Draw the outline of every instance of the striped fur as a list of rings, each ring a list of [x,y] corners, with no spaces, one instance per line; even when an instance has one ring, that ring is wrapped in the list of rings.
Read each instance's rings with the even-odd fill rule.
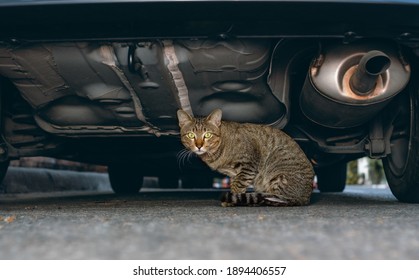
[[[296,206],[309,204],[311,195],[314,175],[313,167],[297,143],[283,131],[264,125],[221,121],[222,110],[216,110],[206,117],[200,118],[193,118],[180,109],[178,115],[182,143],[189,150],[196,153],[210,168],[231,177],[231,193],[224,196],[222,200],[222,206],[266,205],[271,206]],[[255,193],[246,193],[246,189],[250,185],[254,186]]]
[[[224,192],[221,198],[221,204],[223,207],[238,206],[291,206],[288,202],[280,199],[270,194],[265,194],[256,192],[236,193],[228,192]]]

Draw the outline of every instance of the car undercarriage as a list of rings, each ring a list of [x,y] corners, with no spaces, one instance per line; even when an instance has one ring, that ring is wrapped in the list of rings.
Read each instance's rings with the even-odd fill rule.
[[[107,165],[113,189],[120,193],[135,193],[140,189],[143,175],[156,175],[167,184],[175,184],[182,172],[195,174],[184,180],[211,179],[213,175],[196,158],[180,167],[176,155],[182,150],[175,111],[182,109],[194,116],[206,115],[220,107],[226,120],[264,124],[284,130],[298,142],[316,169],[320,191],[342,191],[345,185],[347,161],[366,156],[382,159],[388,182],[393,193],[401,202],[419,202],[419,178],[416,174],[419,156],[417,113],[418,99],[419,5],[405,0],[398,3],[367,1],[348,3],[341,1],[179,1],[90,1],[82,3],[76,1],[16,2],[6,1],[0,7],[0,76],[2,139],[0,146],[2,168],[5,172],[9,160],[25,156],[51,156]],[[188,170],[195,167],[205,171]]]

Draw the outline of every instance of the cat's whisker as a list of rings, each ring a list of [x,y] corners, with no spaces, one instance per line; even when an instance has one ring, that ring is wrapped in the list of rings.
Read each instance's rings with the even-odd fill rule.
[[[193,152],[189,151],[191,150],[183,149],[177,155],[177,160],[179,169],[182,170],[183,166],[187,165],[185,164],[188,163],[189,163],[192,156],[193,156]]]
[[[177,155],[177,162],[179,166],[180,169],[181,165],[183,159],[185,155],[186,152],[187,154],[187,150],[186,149],[182,149],[184,150],[179,151]]]

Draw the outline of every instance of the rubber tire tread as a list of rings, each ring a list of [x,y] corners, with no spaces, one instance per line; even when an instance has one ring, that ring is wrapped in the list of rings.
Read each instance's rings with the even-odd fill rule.
[[[119,195],[126,195],[137,194],[142,187],[143,181],[144,176],[141,174],[136,166],[131,164],[130,165],[124,164],[110,164],[108,167],[108,172],[109,178],[111,185],[112,190]]]
[[[406,167],[403,174],[398,177],[393,174],[389,166],[388,157],[382,159],[384,172],[391,191],[396,198],[401,202],[412,203],[419,203],[419,109],[418,84],[417,82],[415,88],[410,92],[412,105],[411,108],[411,119],[414,125],[411,127],[410,144],[410,150],[408,156]]]
[[[345,188],[346,184],[347,172],[347,162],[343,163],[339,163],[325,167],[320,168],[316,168],[317,184],[318,189],[322,192],[343,192]]]

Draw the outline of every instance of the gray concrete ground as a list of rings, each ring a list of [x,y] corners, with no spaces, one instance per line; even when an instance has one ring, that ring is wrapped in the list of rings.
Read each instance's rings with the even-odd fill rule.
[[[388,188],[347,187],[344,193],[328,194],[313,193],[312,205],[305,207],[283,208],[253,207],[223,208],[219,206],[220,191],[208,190],[170,190],[144,189],[136,196],[118,197],[107,191],[89,191],[18,194],[0,194],[0,259],[419,259],[419,205],[397,203]]]

